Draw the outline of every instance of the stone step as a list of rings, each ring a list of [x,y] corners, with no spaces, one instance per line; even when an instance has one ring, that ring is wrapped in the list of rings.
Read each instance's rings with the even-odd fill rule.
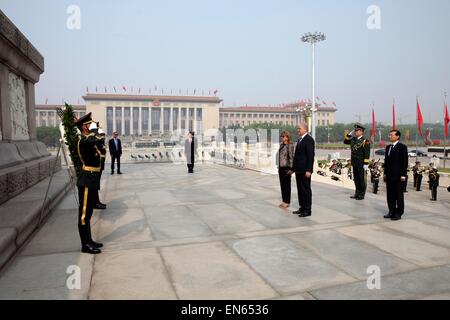
[[[70,188],[70,179],[67,170],[62,170],[55,173],[49,191],[43,212],[42,210],[43,202],[48,185],[50,177],[45,179],[8,201],[0,205],[0,270],[6,264],[28,239],[38,227],[38,224],[44,220],[67,192]]]

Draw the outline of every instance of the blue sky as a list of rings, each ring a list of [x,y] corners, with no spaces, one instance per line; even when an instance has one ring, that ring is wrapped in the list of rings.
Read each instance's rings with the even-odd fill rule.
[[[450,13],[450,0],[392,0],[388,1],[342,0],[302,0],[192,0],[188,1],[100,0],[0,0],[0,7],[45,57],[45,72],[36,88],[36,103],[43,103],[48,96],[49,103],[60,103],[63,99],[76,104],[89,85],[90,90],[126,86],[145,91],[156,86],[168,92],[181,90],[185,91],[217,89],[226,106],[279,104],[309,98],[311,94],[311,48],[300,41],[301,34],[310,31],[321,31],[327,34],[327,40],[318,45],[316,53],[316,95],[329,103],[335,101],[338,106],[337,120],[343,122],[355,121],[359,116],[364,123],[370,121],[372,102],[379,121],[390,122],[392,99],[396,99],[398,123],[415,123],[415,99],[419,94],[425,121],[442,121],[443,91],[450,91],[450,43],[448,17]],[[81,11],[81,30],[69,30],[65,24],[70,15],[66,12],[68,5],[78,5]],[[369,16],[366,11],[371,4],[381,8],[381,30],[368,30],[366,23]]]

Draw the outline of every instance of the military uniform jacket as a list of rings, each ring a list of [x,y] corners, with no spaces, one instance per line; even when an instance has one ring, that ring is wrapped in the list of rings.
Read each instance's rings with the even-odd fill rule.
[[[78,153],[83,165],[81,173],[78,178],[77,182],[77,186],[82,187],[86,187],[94,189],[99,189],[100,185],[99,181],[101,166],[101,155],[100,150],[101,146],[100,140],[96,138],[94,134],[90,134],[87,136],[81,136],[78,142]]]
[[[355,137],[349,137],[347,134],[343,144],[350,145],[351,151],[351,162],[353,166],[359,166],[368,165],[370,161],[370,144],[369,140],[368,140],[363,137],[359,138]]]
[[[99,150],[101,154],[101,171],[104,171],[106,158],[107,151],[105,145],[105,138],[103,137],[99,138],[97,138],[99,141],[99,146],[100,146]]]
[[[430,186],[433,187],[438,187],[439,185],[439,179],[440,175],[436,172],[432,172],[428,174],[430,175],[429,176]]]

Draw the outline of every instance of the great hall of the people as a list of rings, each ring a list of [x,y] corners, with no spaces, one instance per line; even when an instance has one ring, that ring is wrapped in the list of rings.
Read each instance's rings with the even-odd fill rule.
[[[93,117],[105,130],[108,136],[117,131],[123,136],[138,136],[167,137],[177,130],[193,130],[199,135],[210,129],[217,129],[225,127],[236,126],[244,127],[256,123],[266,123],[290,125],[294,126],[303,121],[303,113],[298,111],[309,106],[307,102],[292,103],[277,107],[250,106],[236,107],[223,107],[221,98],[214,96],[175,96],[153,95],[105,94],[89,93],[84,96],[85,105],[73,105],[77,118],[91,111]],[[42,104],[36,105],[35,114],[37,126],[58,126],[60,122],[55,110],[59,105]],[[316,116],[317,126],[332,126],[335,122],[334,113],[338,110],[334,107],[323,106],[318,104]]]

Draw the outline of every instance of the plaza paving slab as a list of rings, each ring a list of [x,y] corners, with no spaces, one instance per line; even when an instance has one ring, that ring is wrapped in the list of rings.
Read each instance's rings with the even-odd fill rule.
[[[429,193],[409,191],[406,195],[406,211],[403,220],[394,222],[382,218],[387,213],[385,194],[367,194],[365,201],[350,200],[353,190],[313,181],[313,216],[303,220],[291,212],[299,209],[294,178],[292,182],[292,202],[290,210],[279,209],[280,200],[278,176],[213,164],[196,164],[195,174],[188,174],[186,166],[168,163],[126,164],[122,166],[123,175],[103,174],[100,198],[108,206],[106,210],[95,210],[93,218],[93,237],[104,244],[103,253],[95,256],[81,253],[77,228],[77,202],[73,193],[69,192],[43,226],[0,273],[0,299],[279,299],[298,300],[321,299],[450,299],[450,193],[441,193],[437,203],[428,202]],[[375,265],[381,269],[381,289],[369,290],[367,284],[368,268]],[[79,266],[81,287],[69,289],[66,282],[73,275],[67,270],[71,266]]]

